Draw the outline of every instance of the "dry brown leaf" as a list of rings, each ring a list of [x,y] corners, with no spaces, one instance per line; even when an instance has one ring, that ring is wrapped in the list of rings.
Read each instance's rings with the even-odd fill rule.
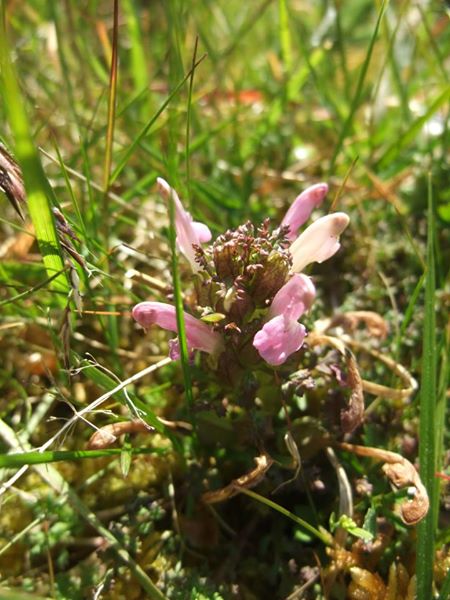
[[[427,491],[420,478],[419,474],[411,463],[399,454],[385,450],[371,447],[367,447],[346,443],[339,443],[338,446],[343,449],[358,455],[370,457],[376,460],[384,461],[383,470],[393,486],[398,489],[406,487],[414,489],[414,493],[411,498],[403,500],[400,506],[400,515],[405,524],[410,525],[415,525],[425,517],[428,511],[429,505],[429,501]]]
[[[154,430],[143,421],[134,420],[136,421],[128,421],[109,424],[99,429],[92,435],[87,444],[87,449],[103,449],[109,447],[116,441],[118,437],[124,434],[131,433],[148,432]]]
[[[113,444],[117,439],[121,435],[129,433],[146,433],[153,432],[155,429],[143,421],[139,420],[134,420],[110,424],[99,429],[92,435],[87,444],[87,448],[92,449],[101,449],[106,448]],[[186,433],[191,432],[193,428],[191,424],[183,421],[170,421],[160,417],[155,417],[161,424],[180,433]]]
[[[273,459],[266,453],[264,453],[259,456],[255,457],[256,467],[249,472],[234,480],[225,487],[218,490],[207,492],[202,495],[202,500],[207,504],[213,504],[225,501],[235,496],[240,493],[241,489],[250,489],[254,487],[263,480],[266,473],[273,464]]]

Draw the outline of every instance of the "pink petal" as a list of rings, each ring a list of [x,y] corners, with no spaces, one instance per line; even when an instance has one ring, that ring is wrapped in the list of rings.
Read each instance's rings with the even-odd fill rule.
[[[281,223],[282,226],[289,226],[289,231],[287,236],[288,240],[292,242],[296,239],[298,230],[309,218],[312,211],[320,205],[328,191],[328,185],[325,183],[320,183],[309,187],[298,196],[291,205]]]
[[[293,243],[290,248],[293,259],[293,264],[292,271],[297,273],[301,271],[309,264],[313,262],[318,262],[320,263],[334,255],[340,247],[339,240],[339,236],[347,226],[349,222],[349,218],[345,213],[339,212],[330,214],[318,219],[308,227],[302,233]]]
[[[144,328],[148,328],[150,325],[155,324],[169,331],[178,332],[176,317],[176,310],[174,306],[159,302],[141,302],[133,308],[132,313],[133,318]],[[213,331],[207,324],[189,314],[184,313],[185,328],[188,348],[201,350],[208,353],[213,353],[219,351],[221,344],[221,335]]]
[[[309,277],[305,275],[294,273],[285,285],[278,291],[273,300],[269,312],[270,316],[284,315],[289,318],[296,320],[310,308],[315,298],[315,289],[314,285]]]
[[[190,214],[184,208],[175,190],[162,178],[158,178],[157,181],[160,193],[166,200],[173,199],[175,210],[175,225],[177,236],[177,243],[180,250],[188,260],[195,272],[199,270],[199,266],[195,259],[195,251],[192,245],[198,245],[203,241],[209,241],[211,234],[206,225],[199,223],[194,223]]]
[[[283,363],[290,355],[298,350],[302,345],[305,337],[306,331],[304,326],[293,319],[288,318],[283,315],[279,315],[267,322],[256,334],[253,341],[253,345],[258,351],[262,358],[268,363],[275,366]]]
[[[200,222],[192,221],[192,226],[196,233],[200,243],[206,243],[210,241],[212,237],[212,235],[210,229],[205,224]]]

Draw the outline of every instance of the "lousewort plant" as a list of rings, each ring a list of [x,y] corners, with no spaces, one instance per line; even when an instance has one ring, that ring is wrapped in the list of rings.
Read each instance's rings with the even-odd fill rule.
[[[309,461],[323,449],[339,480],[339,489],[350,494],[340,498],[341,514],[353,517],[353,503],[349,484],[340,480],[345,476],[334,455],[333,446],[383,462],[383,471],[395,487],[407,487],[410,493],[399,509],[404,523],[413,524],[422,518],[428,509],[428,496],[413,465],[396,453],[342,442],[343,435],[353,432],[364,419],[364,389],[391,398],[408,398],[414,389],[414,381],[385,357],[384,362],[408,383],[408,389],[396,390],[362,381],[349,339],[327,335],[337,324],[354,330],[362,320],[374,337],[383,337],[386,333],[384,320],[375,313],[363,311],[338,315],[319,329],[308,330],[299,320],[305,318],[315,299],[316,289],[311,277],[302,272],[309,265],[330,259],[340,248],[339,237],[350,222],[344,212],[331,213],[318,219],[299,233],[314,209],[321,204],[328,190],[324,183],[311,186],[297,197],[278,227],[273,228],[267,218],[258,227],[249,222],[218,236],[215,241],[206,225],[194,221],[184,208],[175,190],[164,179],[157,179],[163,199],[174,202],[177,246],[192,268],[194,293],[186,293],[184,319],[187,343],[193,376],[195,423],[208,464],[213,447],[225,447],[255,458],[256,468],[238,477],[228,465],[226,475],[220,473],[220,466],[216,461],[215,478],[223,487],[202,493],[203,502],[209,504],[223,501],[262,482],[276,459],[279,465],[295,471],[294,479],[274,479],[269,486],[270,493],[297,479],[303,457]],[[146,330],[153,324],[177,334],[177,318],[175,305],[156,301],[144,301],[135,306],[132,312],[134,319]],[[169,354],[174,361],[180,358],[179,341],[176,337],[169,342]],[[315,464],[317,485],[326,489],[318,468]],[[318,352],[316,346],[329,347],[325,357]],[[354,532],[354,523],[346,530]]]

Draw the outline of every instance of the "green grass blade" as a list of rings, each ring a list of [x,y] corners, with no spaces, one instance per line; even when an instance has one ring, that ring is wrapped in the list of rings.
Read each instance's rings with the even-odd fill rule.
[[[0,59],[3,101],[8,120],[15,139],[15,150],[16,158],[22,169],[26,192],[28,208],[35,230],[37,240],[49,278],[57,274],[50,284],[54,290],[68,292],[68,282],[65,274],[64,261],[58,239],[51,207],[50,196],[50,187],[46,178],[35,146],[32,137],[22,95],[13,65],[10,59],[10,52],[7,39],[6,26],[5,4],[3,2],[0,29]]]
[[[122,448],[108,448],[110,449],[90,450],[64,451],[51,451],[39,452],[35,451],[13,454],[6,454],[0,455],[0,468],[17,468],[26,465],[32,465],[43,464],[52,462],[73,461],[103,457],[114,456],[119,456],[122,452]],[[165,452],[163,449],[149,448],[137,448],[130,451],[133,455],[154,453],[161,454]]]
[[[450,569],[449,569],[444,580],[438,599],[439,600],[447,600],[450,596]]]
[[[71,71],[65,49],[64,35],[60,21],[59,14],[61,10],[59,3],[54,0],[50,0],[48,4],[49,11],[55,31],[58,43],[57,44],[57,49],[58,57],[61,67],[61,73],[64,83],[64,90],[67,95],[68,104],[67,105],[72,117],[73,121],[76,125],[79,135],[80,133],[80,127],[78,114],[77,114],[74,88],[71,77]]]
[[[432,589],[434,558],[435,526],[436,518],[434,513],[436,505],[434,495],[436,490],[435,481],[436,455],[435,441],[436,437],[436,400],[437,388],[436,375],[437,357],[435,307],[435,259],[434,255],[435,239],[435,225],[431,181],[429,181],[428,202],[428,229],[427,252],[427,265],[425,289],[425,316],[423,338],[422,371],[420,399],[419,449],[420,475],[430,497],[430,509],[426,517],[418,526],[417,556],[416,563],[417,585],[417,600],[429,600],[432,596]]]
[[[149,78],[147,72],[147,63],[138,14],[138,9],[134,0],[123,0],[122,4],[124,12],[126,16],[126,24],[130,41],[131,71],[134,83],[136,93],[141,93],[143,90],[148,91],[149,87]]]
[[[185,146],[185,158],[186,178],[188,194],[188,200],[190,209],[192,210],[191,190],[190,163],[191,148],[190,143],[192,112],[193,88],[195,69],[191,68],[191,75],[189,79],[188,93],[187,106],[186,123]],[[198,44],[198,36],[195,41],[195,42],[192,60],[192,67],[194,67],[197,58]]]
[[[436,422],[436,472],[440,472],[443,468],[445,447],[444,442],[447,401],[447,391],[450,372],[450,330],[446,329],[440,350],[439,378],[437,382]],[[436,521],[434,526],[438,528],[441,479],[435,476],[435,482],[434,498],[435,506],[433,507]]]
[[[193,398],[189,364],[189,353],[187,344],[181,288],[181,284],[179,276],[178,261],[178,252],[176,244],[175,215],[175,211],[173,198],[169,197],[169,212],[170,220],[169,235],[172,258],[171,261],[172,271],[172,275],[177,322],[177,327],[180,349],[180,354],[186,395],[187,405],[191,409],[193,405]]]
[[[118,60],[118,40],[119,18],[119,7],[118,0],[114,0],[112,46],[110,73],[108,93],[108,105],[105,153],[103,175],[103,186],[102,201],[101,205],[103,220],[101,231],[105,244],[105,248],[109,247],[110,225],[111,218],[109,206],[109,195],[110,179],[112,167],[114,134],[116,114],[117,94]],[[117,318],[111,315],[107,315],[104,319],[105,334],[113,352],[119,345],[119,335]],[[120,373],[122,370],[120,361],[115,359],[114,364],[116,371]],[[105,272],[110,273],[109,255],[105,261],[104,268]],[[107,304],[107,310],[114,310],[113,305]]]
[[[351,104],[349,113],[344,123],[335,148],[330,165],[330,172],[332,173],[338,156],[348,135],[351,131],[355,114],[360,104],[363,87],[377,37],[384,14],[389,0],[383,0],[378,16],[377,20],[370,42],[365,59],[360,72],[355,93]]]
[[[393,342],[393,347],[398,351],[407,328],[413,318],[416,307],[417,300],[422,289],[424,284],[426,274],[423,273],[416,285],[413,291],[409,302],[404,314],[399,331],[395,338]]]

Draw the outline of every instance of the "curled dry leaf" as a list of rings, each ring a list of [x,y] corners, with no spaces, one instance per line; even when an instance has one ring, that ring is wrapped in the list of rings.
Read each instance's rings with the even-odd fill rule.
[[[368,348],[362,343],[351,340],[347,340],[347,344],[357,351],[362,351],[367,353],[377,360],[385,364],[393,373],[399,377],[406,387],[401,389],[397,389],[385,386],[366,380],[362,380],[363,388],[365,392],[393,400],[399,400],[404,401],[408,400],[418,387],[416,380],[411,375],[402,365],[386,355],[373,349]]]
[[[411,497],[403,500],[400,506],[400,515],[405,524],[410,525],[415,525],[425,517],[428,511],[429,505],[429,501],[427,491],[420,478],[419,474],[411,463],[399,454],[385,450],[371,447],[367,447],[345,443],[341,443],[337,445],[343,449],[358,455],[370,457],[376,460],[384,461],[383,470],[393,486],[398,489],[406,487],[413,488],[413,493]]]
[[[329,336],[325,335],[326,331],[331,328],[332,320],[328,319],[324,322],[317,322],[315,331],[308,336],[308,343],[312,346],[322,343],[330,345],[334,347],[343,354],[345,348],[348,347],[357,352],[365,352],[388,367],[402,382],[404,387],[400,389],[390,387],[364,379],[360,379],[363,391],[384,398],[406,402],[417,389],[417,382],[405,367],[385,354],[372,348],[368,348],[365,344],[352,339],[348,336],[341,337]],[[359,311],[365,314],[367,311]],[[346,315],[355,313],[344,313]]]
[[[326,345],[335,348],[344,358],[346,363],[348,375],[348,384],[351,389],[351,393],[347,409],[341,411],[341,422],[342,428],[345,433],[350,433],[362,423],[364,416],[364,407],[363,382],[360,375],[356,360],[353,354],[341,339],[312,332],[308,338],[308,343],[311,347],[318,345]]]
[[[117,439],[121,435],[129,433],[142,433],[155,431],[152,427],[143,421],[137,420],[109,424],[99,429],[92,435],[87,444],[87,449],[102,449],[111,446]],[[156,417],[164,426],[182,433],[192,432],[192,425],[183,421],[170,421],[160,417]]]
[[[223,488],[205,493],[202,496],[202,500],[207,504],[213,504],[225,501],[235,496],[240,493],[241,489],[250,489],[254,487],[263,480],[266,473],[273,464],[273,460],[266,452],[255,458],[256,467],[249,472],[234,480],[229,484]]]
[[[148,432],[154,430],[143,421],[134,420],[136,421],[128,421],[109,424],[99,429],[92,435],[87,444],[87,449],[103,449],[109,447],[116,441],[118,437],[124,434],[131,433]]]

